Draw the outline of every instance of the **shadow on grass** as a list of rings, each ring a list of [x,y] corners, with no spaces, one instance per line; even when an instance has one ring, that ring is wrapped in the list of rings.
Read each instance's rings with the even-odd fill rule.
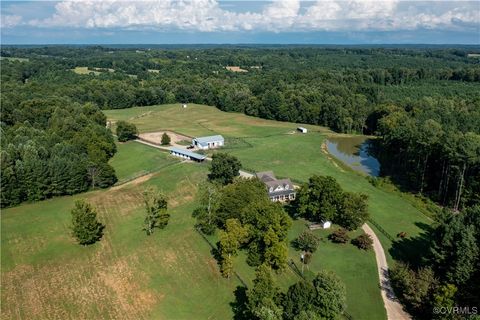
[[[217,242],[215,247],[211,247],[210,254],[211,252],[212,257],[216,260],[219,267],[221,266],[222,258],[220,250],[218,249],[219,247],[219,242]]]
[[[432,227],[427,224],[418,222],[414,224],[424,231],[415,237],[398,238],[397,240],[393,241],[392,246],[389,250],[391,255],[394,260],[399,260],[404,262],[415,268],[421,267],[422,264],[429,253],[431,238]]]
[[[248,300],[247,295],[247,288],[243,286],[237,286],[235,291],[234,292],[235,297],[235,301],[230,303],[230,305],[234,314],[234,320],[247,320],[251,319],[251,318],[248,311],[247,304]]]

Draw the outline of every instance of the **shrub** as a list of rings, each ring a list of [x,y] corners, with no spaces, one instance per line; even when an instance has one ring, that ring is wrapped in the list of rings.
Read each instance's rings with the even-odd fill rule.
[[[332,242],[339,243],[347,243],[349,240],[350,239],[348,235],[347,230],[343,228],[339,228],[331,234],[330,233],[329,238]]]
[[[352,243],[360,249],[364,250],[368,250],[372,249],[373,245],[373,240],[371,236],[367,234],[363,234],[352,240]]]

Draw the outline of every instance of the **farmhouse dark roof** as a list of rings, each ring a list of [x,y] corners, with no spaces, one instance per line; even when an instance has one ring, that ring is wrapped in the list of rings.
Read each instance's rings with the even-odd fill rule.
[[[256,176],[263,182],[267,185],[268,189],[273,188],[273,190],[280,186],[285,189],[287,185],[288,187],[287,194],[291,192],[289,191],[293,191],[294,187],[290,179],[286,178],[287,179],[276,179],[276,178],[272,171],[267,171],[265,172],[260,172],[256,173]],[[273,191],[271,192],[269,191],[270,194],[276,194],[282,191],[276,191],[278,192]]]

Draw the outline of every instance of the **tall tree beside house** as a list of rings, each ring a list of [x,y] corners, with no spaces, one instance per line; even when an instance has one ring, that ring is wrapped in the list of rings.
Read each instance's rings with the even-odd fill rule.
[[[361,226],[368,218],[368,197],[367,195],[348,192],[344,192],[340,185],[333,177],[327,176],[319,176],[315,175],[309,178],[309,182],[303,185],[297,195],[293,205],[296,210],[296,214],[316,222],[329,220],[349,230],[354,230]]]
[[[209,180],[213,181],[217,181],[222,184],[225,185],[232,183],[235,177],[239,176],[239,171],[241,167],[240,161],[235,157],[226,153],[215,153],[212,157],[210,172],[208,176]]]
[[[92,244],[100,240],[103,235],[103,230],[105,226],[97,220],[97,215],[95,209],[88,203],[84,200],[77,200],[74,207],[71,212],[72,218],[72,223],[71,227],[73,236],[74,236],[79,244],[83,245],[87,245]]]
[[[164,145],[165,146],[170,144],[171,140],[170,136],[165,132],[162,134],[161,141],[161,145]]]
[[[155,188],[151,187],[144,192],[144,202],[146,211],[146,215],[143,228],[147,235],[151,235],[154,232],[155,228],[163,229],[167,226],[170,216],[167,212],[167,201],[165,196],[157,190]]]
[[[280,204],[271,202],[267,196],[266,200],[249,203],[243,210],[243,214],[240,219],[244,224],[249,226],[250,233],[250,237],[248,245],[248,252],[247,263],[253,266],[257,266],[263,263],[267,264],[273,269],[281,271],[287,266],[288,248],[287,237],[289,229],[292,223],[291,219]]]
[[[135,139],[138,133],[138,131],[135,125],[131,123],[129,123],[125,121],[118,121],[116,124],[116,133],[119,141],[122,142]]]
[[[329,220],[333,220],[338,210],[341,206],[343,198],[343,192],[341,187],[333,177],[327,176],[321,176],[315,175],[310,177],[308,183],[303,185],[297,194],[294,204],[299,215],[313,221]]]

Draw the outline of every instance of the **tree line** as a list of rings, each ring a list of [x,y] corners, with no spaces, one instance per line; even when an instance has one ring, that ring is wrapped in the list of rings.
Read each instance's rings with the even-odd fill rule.
[[[81,105],[64,98],[34,99],[24,101],[8,115],[2,112],[2,118],[9,118],[12,122],[2,122],[1,127],[2,148],[1,153],[1,207],[14,205],[24,201],[37,201],[54,196],[69,195],[85,191],[91,188],[112,186],[117,180],[114,170],[107,162],[115,154],[116,148],[112,134],[106,127],[106,118],[99,108],[92,104]]]
[[[389,175],[400,172],[408,189],[430,197],[438,202],[455,208],[478,203],[479,182],[478,155],[461,142],[477,140],[480,129],[480,69],[478,59],[467,56],[476,48],[421,48],[299,47],[193,48],[189,47],[145,50],[97,46],[80,48],[66,47],[24,48],[2,47],[1,56],[25,57],[29,60],[24,62],[2,60],[2,122],[9,126],[16,124],[15,110],[26,108],[25,102],[41,99],[67,99],[77,105],[92,103],[102,109],[123,108],[167,103],[190,102],[212,105],[224,111],[239,112],[264,118],[328,126],[337,132],[376,134],[384,138],[377,151],[384,164],[382,174]],[[79,75],[70,70],[78,66],[111,69],[115,72],[102,72],[98,75]],[[430,130],[438,125],[442,127],[439,139],[425,139],[417,143],[426,133],[417,132],[418,127]],[[249,71],[239,74],[225,70],[227,65],[237,65]],[[409,130],[397,130],[394,124],[405,120]],[[400,155],[390,160],[391,154]]]

